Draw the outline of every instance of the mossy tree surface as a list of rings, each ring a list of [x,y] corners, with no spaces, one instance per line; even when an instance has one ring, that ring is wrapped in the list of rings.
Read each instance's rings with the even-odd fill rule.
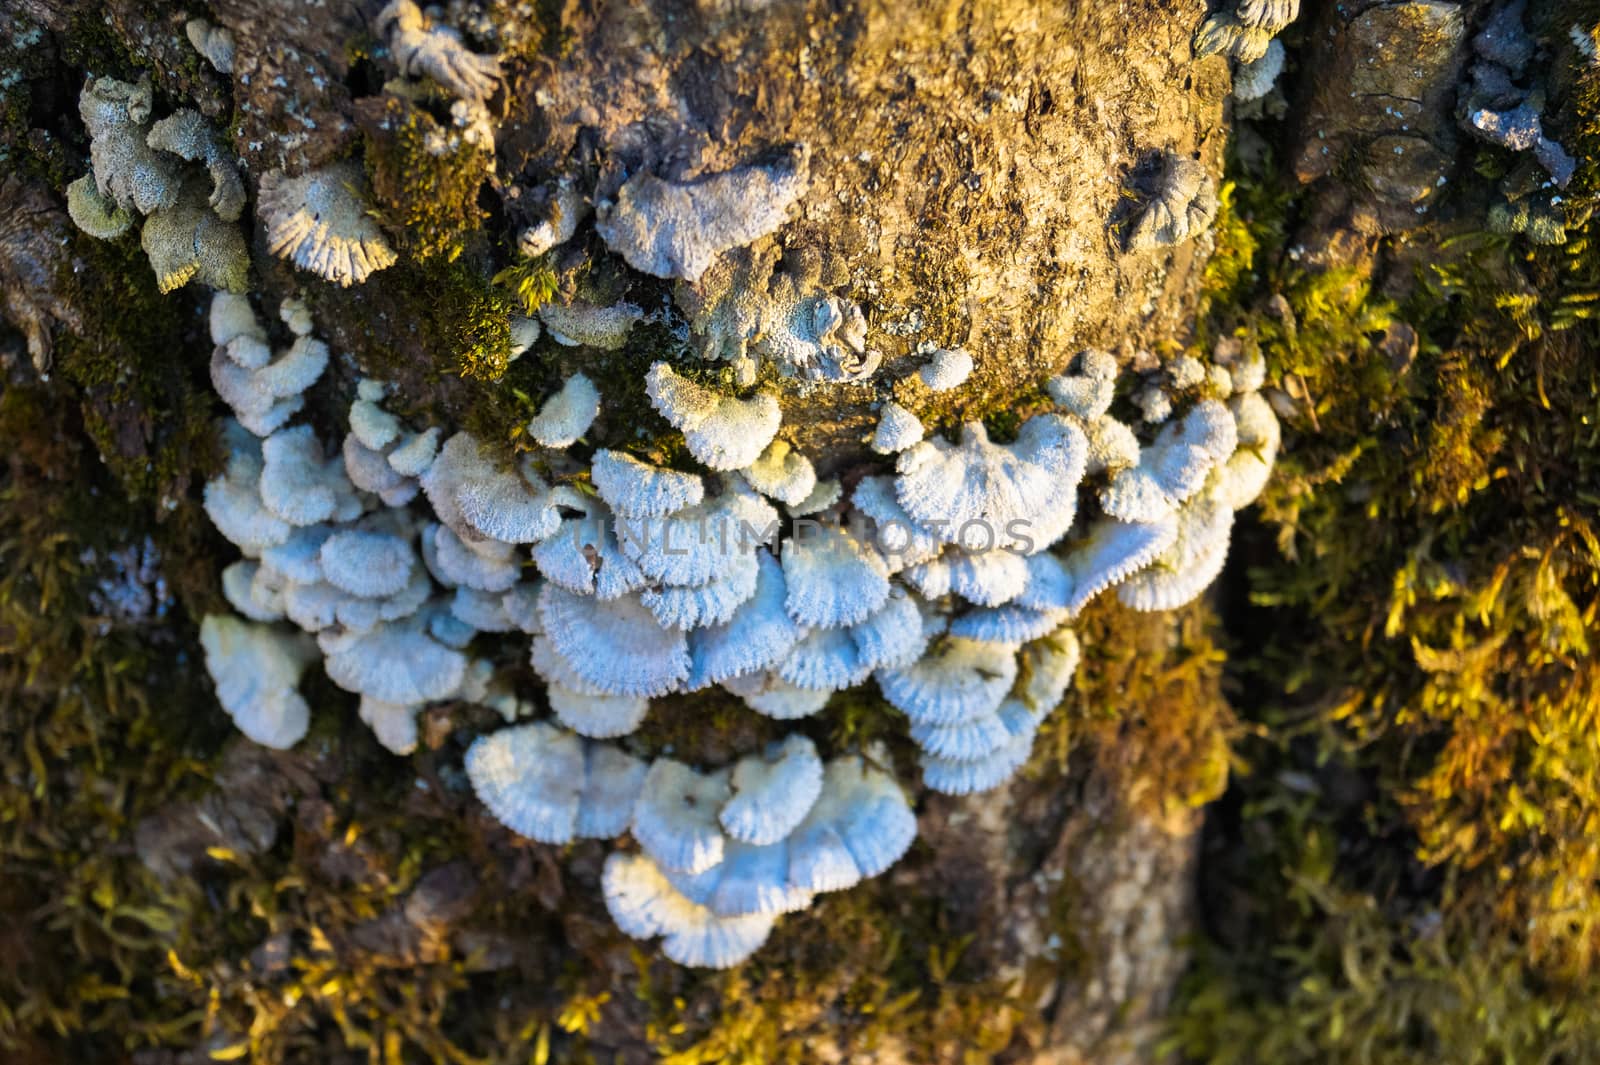
[[[162,107],[193,105],[228,129],[251,177],[359,156],[401,261],[357,289],[334,290],[252,249],[261,305],[300,293],[339,358],[311,420],[330,430],[363,372],[396,383],[396,408],[416,424],[461,425],[514,451],[537,401],[578,367],[607,384],[601,427],[638,429],[628,447],[663,463],[684,458],[642,393],[651,360],[692,356],[669,314],[610,354],[541,342],[510,364],[507,316],[553,296],[670,307],[671,285],[624,271],[592,233],[531,263],[513,252],[532,211],[520,191],[565,176],[605,197],[638,168],[676,177],[725,169],[792,142],[808,145],[814,184],[783,240],[820,258],[829,285],[865,307],[888,363],[880,385],[819,392],[787,404],[794,434],[834,474],[856,469],[870,413],[921,343],[965,344],[980,357],[971,383],[942,397],[902,382],[892,392],[938,428],[981,417],[1002,434],[1041,399],[1041,380],[1083,346],[1203,353],[1221,338],[1259,347],[1297,407],[1279,472],[1213,600],[1156,618],[1098,602],[1078,621],[1085,663],[1016,784],[981,800],[919,799],[921,840],[890,875],[784,922],[764,952],[731,974],[690,973],[616,932],[597,896],[600,846],[542,847],[506,833],[471,798],[460,755],[494,715],[459,704],[431,710],[411,760],[381,751],[343,692],[311,676],[312,732],[293,753],[264,752],[231,733],[198,663],[197,618],[220,608],[215,575],[233,556],[198,508],[200,482],[215,470],[202,293],[158,294],[133,237],[102,245],[79,235],[25,261],[0,223],[4,280],[40,291],[54,348],[47,378],[30,365],[23,322],[0,333],[0,731],[0,899],[8,916],[0,994],[0,1056],[23,1062],[1028,1061],[1140,1062],[1169,1050],[1216,1062],[1582,1060],[1600,1045],[1594,1022],[1600,679],[1591,655],[1600,564],[1594,351],[1600,253],[1579,221],[1559,248],[1481,234],[1484,191],[1509,162],[1465,147],[1457,211],[1395,239],[1327,206],[1328,181],[1359,207],[1362,176],[1341,171],[1310,191],[1293,185],[1294,122],[1244,128],[1216,233],[1172,252],[1126,254],[1119,238],[1158,147],[1222,165],[1226,64],[1188,59],[1191,6],[1140,2],[1118,15],[1063,4],[775,4],[758,20],[710,3],[450,5],[477,43],[507,56],[498,150],[429,154],[421,145],[448,117],[432,85],[404,98],[376,95],[389,71],[355,3],[216,1],[207,14],[242,42],[232,80],[197,59],[170,4],[23,2],[0,90],[1,201],[52,207],[86,160],[74,103],[85,72],[152,76]],[[768,739],[772,725],[730,699],[675,698],[655,707],[640,742],[713,763]],[[882,739],[906,781],[916,776],[903,722],[870,689],[841,696],[806,728],[824,748]],[[1600,81],[1590,69],[1552,97],[1575,154],[1600,158]],[[1204,937],[1176,1010],[1165,1001],[1184,965],[1201,817]],[[523,655],[509,642],[482,648],[532,694]],[[1397,322],[1416,331],[1415,357],[1396,358]],[[128,546],[159,561],[159,582],[129,562]],[[1600,192],[1586,161],[1573,197]]]

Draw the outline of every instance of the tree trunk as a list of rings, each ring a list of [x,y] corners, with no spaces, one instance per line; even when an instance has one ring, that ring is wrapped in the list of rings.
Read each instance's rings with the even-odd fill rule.
[[[495,716],[455,703],[428,712],[420,752],[406,760],[378,749],[345,693],[311,679],[313,734],[292,752],[268,752],[233,736],[199,669],[198,619],[223,609],[216,576],[237,554],[207,527],[200,486],[217,468],[203,288],[158,294],[133,236],[94,242],[65,218],[65,187],[89,166],[76,102],[86,74],[153,78],[160,115],[191,106],[227,132],[255,205],[263,176],[359,160],[397,264],[343,289],[277,259],[250,211],[250,292],[262,309],[304,297],[336,357],[308,411],[316,424],[339,427],[360,376],[391,381],[412,424],[459,427],[524,450],[529,403],[577,369],[629,401],[601,410],[602,433],[632,432],[651,359],[697,360],[726,286],[793,283],[863,309],[877,372],[863,382],[779,380],[786,435],[828,475],[851,480],[876,459],[866,444],[886,398],[915,402],[930,432],[1043,409],[1043,382],[1085,348],[1111,350],[1130,375],[1192,350],[1213,236],[1131,251],[1130,229],[1174,158],[1197,160],[1219,186],[1231,119],[1229,63],[1192,55],[1200,8],[1166,0],[1122,4],[692,0],[449,3],[438,17],[501,58],[501,88],[488,99],[495,150],[453,140],[449,103],[389,85],[398,72],[369,6],[342,0],[212,0],[209,12],[139,1],[0,0],[15,30],[5,68],[0,276],[5,283],[4,485],[15,613],[0,614],[6,735],[27,738],[5,760],[16,815],[53,824],[17,834],[0,898],[23,925],[1,949],[55,971],[17,979],[15,1016],[0,1026],[24,1060],[200,1061],[231,1054],[265,1061],[644,1060],[692,1047],[688,1060],[1151,1062],[1189,954],[1201,811],[1226,781],[1229,728],[1211,606],[1147,616],[1098,602],[1078,624],[1086,655],[1077,686],[1040,738],[1030,770],[994,793],[961,800],[917,791],[919,844],[884,878],[788,919],[757,959],[731,974],[693,974],[615,931],[599,898],[600,846],[548,847],[515,838],[479,808],[461,773],[462,750]],[[1392,236],[1434,222],[1439,185],[1470,187],[1452,111],[1475,5],[1412,3],[1308,10],[1290,119],[1246,132],[1246,152],[1274,137],[1302,193],[1297,238],[1310,265],[1370,269]],[[786,220],[694,281],[630,269],[592,224],[639,174],[684,183],[780,160],[806,177]],[[555,302],[631,303],[656,316],[614,352],[541,341],[511,362],[507,328],[519,277]],[[651,713],[684,758],[724,761],[763,735],[713,701],[678,696]],[[837,744],[896,733],[880,703],[843,698],[828,708],[818,734]],[[577,234],[529,265],[516,249],[571,188],[585,201]],[[976,369],[962,388],[933,397],[913,380],[931,348],[971,351]],[[198,59],[184,23],[202,15],[234,36],[231,75]],[[125,612],[88,595],[114,557],[144,606]],[[117,552],[147,544],[163,577],[140,581]],[[525,654],[506,646],[497,661],[527,683]],[[1440,238],[1432,228],[1399,255],[1426,256]]]

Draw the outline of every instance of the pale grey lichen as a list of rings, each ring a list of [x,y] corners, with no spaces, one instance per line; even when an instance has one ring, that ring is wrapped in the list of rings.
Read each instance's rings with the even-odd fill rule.
[[[750,165],[684,182],[667,181],[647,171],[636,174],[621,186],[615,201],[601,201],[597,206],[597,229],[609,247],[639,271],[659,277],[698,280],[722,252],[749,244],[782,225],[787,209],[804,193],[808,173],[807,158],[804,152],[792,152],[776,162]]]
[[[1153,195],[1129,231],[1127,241],[1130,250],[1143,250],[1180,244],[1210,228],[1219,207],[1214,181],[1201,162],[1165,152]]]
[[[246,192],[234,159],[220,136],[198,112],[192,109],[183,109],[154,123],[148,134],[147,141],[151,147],[173,154],[185,160],[203,164],[212,182],[208,203],[217,216],[226,221],[235,221],[241,216],[246,200]]]
[[[191,18],[185,24],[185,33],[195,50],[209,62],[219,73],[231,74],[236,50],[235,40],[231,31],[225,27],[216,26],[202,18]]]
[[[339,162],[293,178],[278,170],[268,171],[261,180],[257,214],[265,230],[269,252],[343,287],[364,282],[368,276],[393,264],[397,257],[369,212],[365,178],[357,164]]]
[[[386,38],[392,57],[402,74],[412,77],[427,76],[462,100],[483,104],[500,83],[499,56],[471,52],[452,27],[436,24],[413,0],[391,0],[379,11],[374,24],[377,32]]]
[[[565,303],[547,303],[540,306],[538,315],[553,339],[566,346],[588,346],[608,351],[622,348],[630,332],[644,317],[643,310],[630,303],[622,302],[608,306],[599,306],[580,300],[572,300]]]

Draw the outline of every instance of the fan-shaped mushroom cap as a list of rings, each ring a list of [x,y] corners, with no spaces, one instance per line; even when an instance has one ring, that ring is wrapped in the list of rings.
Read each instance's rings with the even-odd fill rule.
[[[757,575],[754,593],[742,603],[726,623],[696,630],[690,637],[693,666],[692,688],[763,670],[782,660],[801,637],[801,631],[785,610],[786,588],[781,567],[765,549],[756,551]]]
[[[512,544],[537,542],[554,533],[559,526],[561,517],[553,505],[549,490],[536,477],[502,470],[482,454],[477,439],[460,431],[447,440],[421,478],[421,484],[438,518],[463,540],[476,541],[486,538]]]
[[[726,847],[724,860],[707,872],[695,876],[667,873],[667,878],[687,898],[710,909],[717,917],[730,918],[759,915],[779,915],[806,909],[814,899],[814,893],[788,884],[789,849],[787,839],[761,847],[730,839]]]
[[[740,481],[725,478],[723,494],[660,519],[627,519],[617,522],[616,531],[621,550],[651,579],[674,585],[691,587],[703,585],[730,572],[735,556],[751,554],[760,545],[766,542],[777,529],[777,512]]]
[[[881,670],[875,674],[885,698],[917,724],[956,725],[995,710],[1004,699],[1017,675],[1016,648],[1002,644],[949,637],[935,643],[924,657],[906,668]]]
[[[865,537],[884,559],[890,573],[937,558],[943,547],[939,537],[925,529],[905,511],[896,497],[893,480],[886,476],[868,476],[858,483],[850,500],[856,511],[871,522],[869,533]]]
[[[774,914],[723,918],[715,916],[709,908],[688,900],[647,856],[617,852],[606,859],[602,882],[607,908],[620,930],[637,940],[663,935],[663,950],[668,958],[681,965],[725,969],[744,961],[765,943],[775,920]]]
[[[855,643],[845,629],[813,629],[797,643],[775,671],[786,682],[802,689],[829,692],[842,690],[864,682],[871,672],[863,663]]]
[[[500,633],[514,631],[517,627],[504,609],[501,595],[469,588],[457,588],[451,600],[450,611],[452,616],[477,631]]]
[[[891,454],[905,450],[923,440],[924,428],[920,420],[906,408],[891,400],[884,403],[871,443],[872,449],[881,454]]]
[[[868,764],[860,755],[833,758],[825,767],[820,798],[790,837],[789,884],[815,892],[842,890],[885,871],[906,852],[916,835],[916,819],[893,776]]]
[[[1118,585],[1118,597],[1123,604],[1144,611],[1175,609],[1191,601],[1216,579],[1226,560],[1234,512],[1208,493],[1186,505],[1177,517],[1177,536],[1171,546],[1151,564]]]
[[[961,444],[953,446],[940,439],[924,441],[900,455],[895,495],[911,518],[947,543],[957,543],[981,530],[992,545],[1008,543],[1033,529],[1069,526],[1076,507],[1077,486],[1085,471],[1088,443],[1081,429],[1059,416],[1045,414],[1028,419],[1013,445],[993,445],[982,423],[972,421],[963,427]],[[1034,536],[1033,551],[1046,548],[1050,542]]]
[[[631,756],[610,744],[589,742],[585,744],[585,776],[576,831],[580,838],[603,839],[615,838],[628,830],[634,807],[648,769],[647,763]]]
[[[1236,100],[1246,102],[1260,99],[1270,93],[1285,65],[1286,53],[1281,42],[1275,39],[1268,43],[1262,57],[1252,61],[1241,63],[1235,71],[1233,86],[1233,95]]]
[[[402,506],[415,497],[418,487],[414,481],[394,471],[384,455],[365,446],[353,431],[345,436],[341,449],[346,475],[358,490],[379,494],[387,506]]]
[[[652,466],[623,453],[602,449],[594,453],[590,474],[600,496],[620,517],[651,518],[663,517],[700,503],[704,497],[703,480],[697,475]]]
[[[411,754],[415,749],[418,737],[416,718],[418,706],[388,703],[362,696],[359,702],[358,713],[361,720],[371,728],[375,736],[384,747],[395,754],[403,756]]]
[[[607,694],[654,697],[670,693],[689,675],[690,659],[684,633],[661,628],[634,595],[607,601],[577,595],[547,583],[540,594],[540,608],[546,633],[563,660],[590,685]]]
[[[255,313],[247,295],[219,291],[213,293],[208,313],[209,334],[214,344],[225,347],[244,337],[259,344],[251,351],[257,354],[255,358],[244,357],[238,352],[230,350],[229,356],[246,368],[258,368],[270,358],[271,353],[266,344],[266,333]]]
[[[721,683],[723,687],[739,697],[753,710],[775,720],[792,720],[805,717],[820,711],[827,703],[832,693],[832,689],[813,689],[801,688],[786,681],[773,672],[757,672],[731,677]]]
[[[810,810],[820,794],[823,776],[823,766],[812,742],[804,736],[792,734],[779,743],[769,746],[765,756],[750,756],[742,759],[734,766],[731,778],[733,796],[721,809],[719,819],[724,830],[734,840],[761,847],[776,843],[790,834]],[[779,870],[779,883],[786,870]]]
[[[397,258],[374,219],[369,216],[365,179],[358,165],[344,161],[292,178],[275,169],[262,175],[256,211],[263,224],[270,252],[341,286],[362,283],[371,273],[390,267]]]
[[[646,853],[664,870],[690,874],[702,873],[722,860],[725,840],[718,823],[718,812],[731,795],[727,771],[703,775],[673,758],[659,758],[651,764],[634,809],[632,832]]]
[[[324,581],[320,557],[321,548],[333,532],[333,527],[322,524],[295,527],[284,541],[261,552],[262,565],[286,581],[308,585]]]
[[[600,500],[565,486],[557,486],[552,492],[552,501],[560,510],[573,512],[563,515],[561,529],[533,547],[532,556],[543,577],[566,589],[580,595],[596,594],[603,599],[613,599],[647,585],[647,580],[636,564],[624,554],[616,540],[613,515]]]
[[[964,638],[1013,646],[1048,635],[1065,619],[1065,610],[1036,610],[1013,604],[998,607],[967,611],[952,621],[949,630],[952,635]]]
[[[249,255],[243,236],[237,226],[222,220],[210,208],[203,180],[197,176],[184,182],[174,203],[156,209],[147,219],[141,233],[141,244],[156,276],[158,289],[164,293],[172,291],[195,279],[213,288],[241,292],[246,286],[249,264]]]
[[[1066,610],[1073,597],[1074,579],[1066,564],[1059,556],[1046,552],[1027,557],[1027,582],[1024,588],[1013,601],[1015,605],[1038,611]]]
[[[1049,380],[1046,386],[1051,397],[1067,412],[1086,421],[1093,421],[1104,417],[1114,398],[1117,369],[1116,359],[1109,353],[1096,349],[1085,349],[1076,357],[1069,371]]]
[[[395,415],[382,409],[376,402],[358,398],[352,403],[349,413],[349,423],[352,434],[358,438],[362,444],[373,451],[382,452],[398,439],[402,430],[401,423]]]
[[[451,587],[457,586],[492,592],[504,592],[516,584],[520,571],[520,562],[513,545],[492,541],[467,544],[445,525],[432,525],[424,529],[421,538],[424,558],[431,572],[441,583]]]
[[[294,525],[309,525],[329,520],[348,521],[360,516],[362,509],[353,487],[345,476],[341,457],[326,459],[320,444],[309,424],[277,431],[262,443],[263,467],[260,480],[261,500],[278,517]]]
[[[802,194],[807,182],[807,160],[803,153],[793,153],[777,162],[740,167],[683,183],[666,181],[645,170],[635,174],[620,189],[615,203],[598,203],[596,227],[606,244],[637,270],[658,277],[697,281],[721,252],[750,244],[782,224],[786,209]]]
[[[608,739],[628,735],[637,729],[648,713],[649,700],[643,697],[592,694],[571,690],[551,681],[547,686],[547,697],[552,711],[564,726],[583,736],[595,739]]]
[[[406,477],[421,477],[431,466],[437,454],[440,429],[430,428],[424,432],[415,434],[403,434],[395,448],[388,453],[388,461],[395,471]]]
[[[1245,392],[1230,399],[1228,405],[1237,423],[1238,447],[1216,474],[1217,483],[1215,492],[1219,500],[1236,511],[1251,504],[1264,488],[1273,468],[1280,443],[1281,430],[1270,405],[1256,392]]]
[[[927,646],[930,634],[914,599],[899,587],[893,587],[883,606],[869,617],[848,630],[856,647],[861,667],[868,672],[881,668],[899,668],[907,666],[919,658]]]
[[[1022,679],[1019,698],[1040,718],[1051,712],[1061,701],[1075,674],[1081,655],[1080,643],[1072,630],[1062,627],[1048,637],[1028,644],[1022,652]]]
[[[265,582],[258,585],[259,564],[253,561],[242,559],[224,568],[221,575],[221,584],[225,598],[240,613],[251,621],[268,623],[283,619],[283,606],[280,595],[273,592]]]
[[[641,593],[640,600],[654,615],[662,627],[688,630],[723,624],[729,621],[741,605],[754,595],[758,579],[759,567],[754,552],[728,554],[725,571],[705,584],[692,587],[667,585]]]
[[[399,704],[417,704],[451,697],[462,681],[467,663],[464,655],[435,641],[414,619],[378,626],[367,632],[354,635],[326,657],[324,665],[329,678],[341,688],[385,702]]]
[[[910,736],[928,757],[948,761],[968,762],[982,760],[1009,743],[1013,738],[996,711],[992,711],[958,724],[942,726],[916,724],[911,727]]]
[[[392,533],[351,529],[335,532],[324,541],[320,550],[319,562],[326,581],[350,594],[370,598],[395,595],[407,586],[416,566],[415,551],[407,538]]]
[[[600,394],[591,380],[581,372],[566,379],[561,389],[546,401],[528,425],[529,434],[542,446],[554,448],[565,448],[575,442],[587,432],[598,414],[600,405]]]
[[[150,147],[145,137],[152,104],[152,90],[147,80],[135,85],[107,77],[87,79],[79,98],[79,113],[91,138],[90,151],[95,181],[100,195],[123,208],[147,214],[176,203],[184,172],[180,163]]]
[[[816,487],[816,474],[810,460],[792,448],[788,442],[775,438],[753,464],[741,471],[751,487],[762,494],[787,505],[795,505],[805,500]]]
[[[800,517],[821,512],[830,508],[842,498],[843,491],[841,482],[836,478],[820,479],[805,499],[786,508],[791,516]]]
[[[1091,527],[1087,540],[1068,554],[1065,561],[1073,582],[1066,608],[1072,616],[1101,592],[1120,583],[1152,562],[1172,545],[1177,535],[1177,520],[1171,517],[1155,523],[1127,523],[1101,520]]]
[[[999,710],[997,717],[1005,726],[1011,738],[984,757],[963,761],[925,755],[922,759],[924,784],[932,790],[951,795],[967,795],[994,789],[1009,779],[1027,762],[1040,719],[1017,700],[1007,700]]]
[[[91,172],[75,180],[67,185],[67,207],[69,216],[78,228],[96,239],[106,240],[118,238],[129,229],[133,221],[133,214],[102,194],[96,184],[94,176]]]
[[[889,593],[888,570],[881,556],[870,546],[862,543],[843,529],[826,524],[810,529],[799,529],[783,548],[782,562],[787,590],[786,606],[791,616],[801,625],[829,628],[860,623],[883,605]]]
[[[1088,454],[1086,464],[1086,474],[1093,475],[1108,471],[1117,471],[1137,466],[1141,458],[1141,447],[1135,434],[1128,425],[1109,417],[1102,417],[1087,421],[1082,426],[1088,442]]]
[[[197,110],[181,109],[152,125],[146,140],[152,148],[171,153],[191,162],[200,162],[205,166],[214,185],[207,204],[221,220],[232,222],[239,218],[246,203],[246,192],[233,157],[220,136]]]
[[[252,350],[253,340],[238,337],[213,352],[210,368],[213,385],[244,426],[257,435],[266,436],[280,428],[302,405],[301,394],[319,378],[327,365],[328,351],[325,345],[313,338],[300,338],[289,348],[274,359],[271,355],[256,368],[250,370],[240,363],[241,358],[254,362],[260,357]]]
[[[214,26],[202,18],[192,18],[185,23],[185,33],[192,45],[219,73],[231,75],[235,53],[235,42],[232,32],[225,27]]]
[[[675,427],[682,431],[690,453],[699,461],[713,470],[735,470],[752,465],[772,440],[781,422],[781,413],[776,399],[770,394],[760,393],[748,399],[723,396],[676,374],[667,363],[657,362],[652,365],[646,376],[646,388],[653,406]]]
[[[205,484],[204,506],[212,522],[223,535],[247,554],[256,555],[266,548],[287,541],[292,527],[265,507],[261,501],[259,486],[262,469],[260,442],[234,420],[224,422],[223,438],[230,449],[224,473]]]
[[[304,736],[308,726],[309,709],[295,687],[306,666],[316,658],[315,647],[303,635],[241,621],[232,617],[207,615],[201,625],[201,642],[220,703],[246,737],[265,746],[286,750]]]
[[[930,361],[917,372],[924,386],[935,392],[950,390],[964,383],[974,368],[973,357],[964,349],[959,348],[949,350],[937,348],[932,351]]]
[[[480,736],[468,750],[464,763],[475,792],[496,819],[517,833],[543,843],[568,843],[574,838],[585,780],[584,743],[575,735],[540,721]]]

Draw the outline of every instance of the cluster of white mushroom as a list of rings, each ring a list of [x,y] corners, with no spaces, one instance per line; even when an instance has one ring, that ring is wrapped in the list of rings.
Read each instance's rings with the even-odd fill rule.
[[[184,109],[158,121],[153,118],[153,92],[147,78],[134,85],[111,78],[90,78],[79,96],[80,113],[91,139],[91,173],[71,183],[67,188],[68,212],[80,229],[99,239],[114,239],[130,229],[136,215],[145,217],[140,239],[162,292],[169,292],[195,279],[216,289],[242,291],[250,264],[244,237],[236,223],[246,203],[246,192],[234,161],[221,138],[196,110]]]
[[[621,930],[636,938],[663,937],[666,956],[682,964],[721,968],[744,960],[764,943],[778,917],[808,907],[817,893],[847,889],[884,871],[904,853],[916,835],[915,817],[893,777],[859,754],[839,757],[824,765],[810,740],[796,734],[725,769],[702,773],[669,757],[647,764],[611,744],[585,739],[538,721],[479,737],[467,755],[467,770],[476,792],[497,818],[518,833],[544,843],[567,843],[580,838],[612,839],[630,832],[642,851],[613,853],[606,861],[603,879],[606,904]]]
[[[1285,63],[1285,51],[1277,36],[1298,17],[1301,0],[1231,0],[1206,18],[1194,36],[1193,46],[1197,59],[1216,54],[1226,55],[1237,64],[1233,91],[1236,98],[1246,101],[1262,98],[1271,90]]]

